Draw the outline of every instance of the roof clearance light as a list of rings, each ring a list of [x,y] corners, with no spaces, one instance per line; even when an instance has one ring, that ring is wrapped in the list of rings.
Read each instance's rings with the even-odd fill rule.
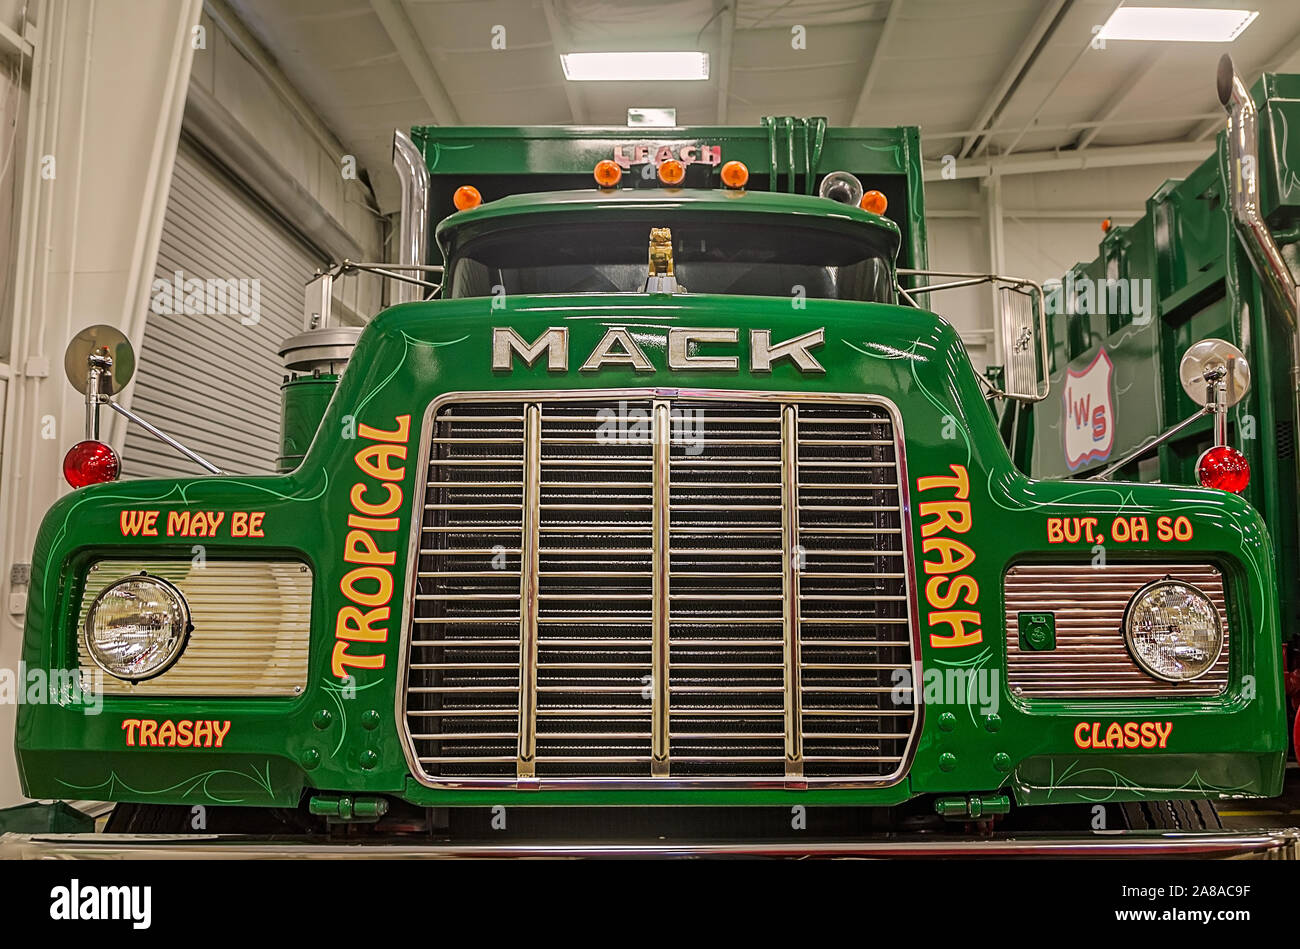
[[[562,54],[560,58],[565,78],[570,81],[696,81],[709,79],[709,54],[697,51],[660,51],[656,52],[595,52]]]
[[[456,190],[453,196],[453,203],[458,211],[465,211],[479,206],[482,201],[481,193],[474,187],[470,185],[463,185]]]
[[[744,188],[747,183],[749,175],[748,168],[744,163],[737,160],[730,160],[723,165],[720,172],[721,179],[726,188],[737,189]]]
[[[114,450],[107,444],[92,440],[84,440],[74,445],[67,453],[63,461],[63,472],[65,479],[70,486],[78,488],[94,484],[116,481],[120,473],[120,462]]]
[[[1258,11],[1226,9],[1205,9],[1182,7],[1120,7],[1111,16],[1097,35],[1104,40],[1130,40],[1226,43],[1234,41],[1258,17]]]
[[[887,199],[883,193],[877,190],[871,190],[865,192],[860,202],[860,207],[864,210],[877,215],[884,215],[888,205]]]
[[[593,175],[598,186],[603,189],[612,189],[618,185],[622,176],[622,170],[616,162],[610,159],[603,159],[594,166]]]
[[[1223,445],[1210,448],[1202,454],[1197,464],[1198,480],[1203,487],[1214,488],[1236,494],[1240,493],[1248,486],[1250,478],[1250,469],[1248,461],[1241,452],[1230,446]]]
[[[657,172],[659,179],[664,185],[677,186],[681,184],[685,177],[685,166],[679,161],[675,159],[667,159],[659,164]]]

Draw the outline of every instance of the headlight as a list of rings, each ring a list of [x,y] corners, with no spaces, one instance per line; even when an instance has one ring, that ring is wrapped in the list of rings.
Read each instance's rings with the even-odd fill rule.
[[[166,580],[141,573],[119,580],[105,588],[95,599],[87,613],[85,634],[88,652],[97,665],[115,677],[135,682],[151,678],[164,672],[177,660],[184,648],[191,627],[189,607],[180,591]]]
[[[1219,617],[1211,600],[1200,590],[1188,583],[1166,579],[1150,583],[1138,590],[1131,599],[1125,612],[1124,627],[1127,646],[1136,663],[1153,677],[1170,682],[1181,682],[1193,680],[1205,674],[1216,664],[1223,647],[1223,632]]]

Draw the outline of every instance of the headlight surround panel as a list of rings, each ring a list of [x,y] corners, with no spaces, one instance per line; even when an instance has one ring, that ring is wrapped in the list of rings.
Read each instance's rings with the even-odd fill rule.
[[[1229,577],[1221,567],[1207,560],[1109,561],[1103,568],[1087,563],[1024,561],[1011,565],[1004,576],[1004,601],[1006,629],[1007,684],[1014,699],[1030,704],[1063,700],[1107,701],[1179,699],[1222,699],[1231,691],[1230,658],[1240,634],[1228,596]],[[1150,584],[1167,579],[1193,586],[1212,602],[1222,629],[1223,647],[1211,668],[1194,680],[1171,681],[1156,677],[1135,660],[1125,632],[1125,619],[1134,597]],[[1021,618],[1025,613],[1052,612],[1055,623],[1055,647],[1044,649],[1022,642]]]
[[[1124,628],[1125,643],[1135,663],[1154,678],[1173,683],[1191,682],[1202,677],[1214,667],[1224,647],[1223,628],[1211,598],[1192,583],[1170,577],[1147,583],[1133,595],[1125,611]]]
[[[159,676],[173,666],[183,653],[193,627],[188,603],[179,589],[167,580],[143,572],[125,577],[110,584],[97,595],[87,612],[84,628],[85,645],[90,658],[103,670],[116,678],[135,683]]]
[[[99,673],[98,663],[89,651],[86,630],[92,604],[115,583],[146,574],[152,579],[162,579],[179,591],[189,606],[193,627],[186,644],[172,664],[148,678],[123,679],[106,670],[99,685],[107,695],[150,697],[299,697],[306,689],[310,653],[314,579],[311,567],[301,559],[222,559],[209,556],[205,559],[148,557],[99,559],[87,564],[76,615],[74,662],[82,669]]]

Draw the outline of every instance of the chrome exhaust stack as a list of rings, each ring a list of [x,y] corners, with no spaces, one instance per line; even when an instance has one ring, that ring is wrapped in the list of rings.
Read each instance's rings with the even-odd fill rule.
[[[422,154],[407,134],[398,129],[394,131],[393,150],[393,163],[401,185],[401,205],[397,247],[397,269],[411,272],[425,265],[428,233],[428,208],[430,188],[430,176]],[[395,304],[419,300],[423,297],[420,285],[408,281],[390,280],[391,302]]]
[[[1227,173],[1234,226],[1268,298],[1281,312],[1291,332],[1293,388],[1300,394],[1300,288],[1261,214],[1259,196],[1259,160],[1257,142],[1257,110],[1248,90],[1235,72],[1230,56],[1226,54],[1220,59],[1217,77],[1218,98],[1228,114],[1228,166]]]

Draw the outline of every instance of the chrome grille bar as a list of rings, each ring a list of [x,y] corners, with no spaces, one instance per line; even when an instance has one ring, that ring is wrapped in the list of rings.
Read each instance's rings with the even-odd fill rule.
[[[802,720],[802,690],[799,633],[799,575],[803,555],[798,542],[798,415],[795,406],[787,405],[782,408],[782,519],[783,541],[783,668],[786,697],[784,713],[785,774],[787,779],[797,780],[803,777]]]
[[[520,596],[521,618],[520,625],[519,706],[516,776],[522,781],[536,778],[538,635],[539,631],[538,616],[540,597],[538,589],[540,520],[540,449],[541,429],[540,410],[537,405],[527,405],[525,411],[525,433],[524,437],[525,473],[522,488],[522,547]]]
[[[670,629],[671,603],[667,570],[653,570],[653,608],[651,685],[652,691],[652,735],[651,774],[656,777],[667,777],[670,772],[670,693]],[[671,434],[668,402],[656,401],[653,406],[654,473],[653,490],[653,564],[669,563],[670,483],[670,467],[668,463]]]
[[[892,783],[906,773],[921,713],[911,696],[898,703],[894,674],[915,664],[915,615],[909,580],[904,463],[896,409],[873,396],[646,390],[478,394],[446,397],[431,407],[425,429],[431,467],[420,520],[399,708],[411,772],[424,784],[449,787],[821,787]]]

